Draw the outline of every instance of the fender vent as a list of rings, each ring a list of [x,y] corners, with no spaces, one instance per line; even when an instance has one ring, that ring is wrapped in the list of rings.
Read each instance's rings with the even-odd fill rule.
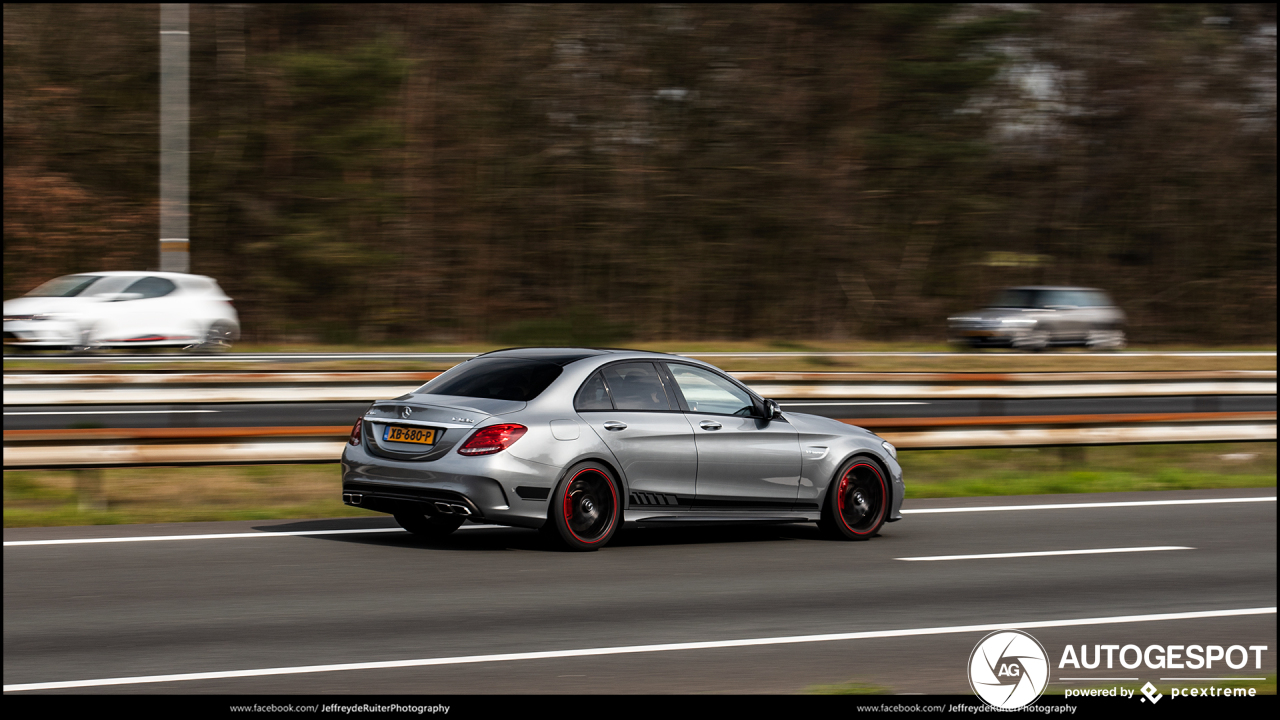
[[[520,498],[528,500],[543,500],[547,498],[551,488],[541,487],[517,486],[516,493]]]

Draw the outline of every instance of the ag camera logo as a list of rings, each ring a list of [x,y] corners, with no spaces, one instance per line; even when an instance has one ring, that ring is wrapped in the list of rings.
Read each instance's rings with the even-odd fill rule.
[[[1048,656],[1042,645],[1031,635],[1017,630],[1001,630],[989,634],[978,643],[971,654],[968,667],[968,676],[972,690],[988,704],[1000,709],[1009,710],[1023,707],[1038,699],[1046,687],[1049,675]]]

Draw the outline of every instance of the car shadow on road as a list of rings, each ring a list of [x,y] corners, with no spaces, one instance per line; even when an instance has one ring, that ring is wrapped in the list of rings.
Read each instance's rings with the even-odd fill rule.
[[[394,532],[399,527],[383,518],[341,518],[266,525],[254,528],[262,532],[325,533],[337,530],[346,531],[341,534],[319,534],[301,536],[324,541],[443,551],[505,551],[570,552],[536,530],[507,527],[466,525],[444,539],[429,539],[406,532]],[[678,528],[625,528],[619,531],[603,550],[614,548],[723,544],[728,543],[810,541],[821,540],[818,528],[810,523],[753,526],[747,525],[682,527]]]

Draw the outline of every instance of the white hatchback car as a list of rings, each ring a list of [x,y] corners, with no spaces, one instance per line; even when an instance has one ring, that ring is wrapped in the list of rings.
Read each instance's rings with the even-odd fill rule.
[[[211,277],[167,272],[113,271],[70,275],[48,281],[23,296],[4,302],[4,342],[7,348],[91,350],[97,348],[148,347],[160,346],[223,349],[239,338],[238,316],[230,299]]]

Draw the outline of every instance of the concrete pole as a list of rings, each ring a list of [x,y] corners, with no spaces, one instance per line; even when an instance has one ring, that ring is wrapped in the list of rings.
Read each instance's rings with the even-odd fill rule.
[[[160,271],[189,273],[189,221],[188,202],[189,154],[189,4],[160,4],[160,233]]]

